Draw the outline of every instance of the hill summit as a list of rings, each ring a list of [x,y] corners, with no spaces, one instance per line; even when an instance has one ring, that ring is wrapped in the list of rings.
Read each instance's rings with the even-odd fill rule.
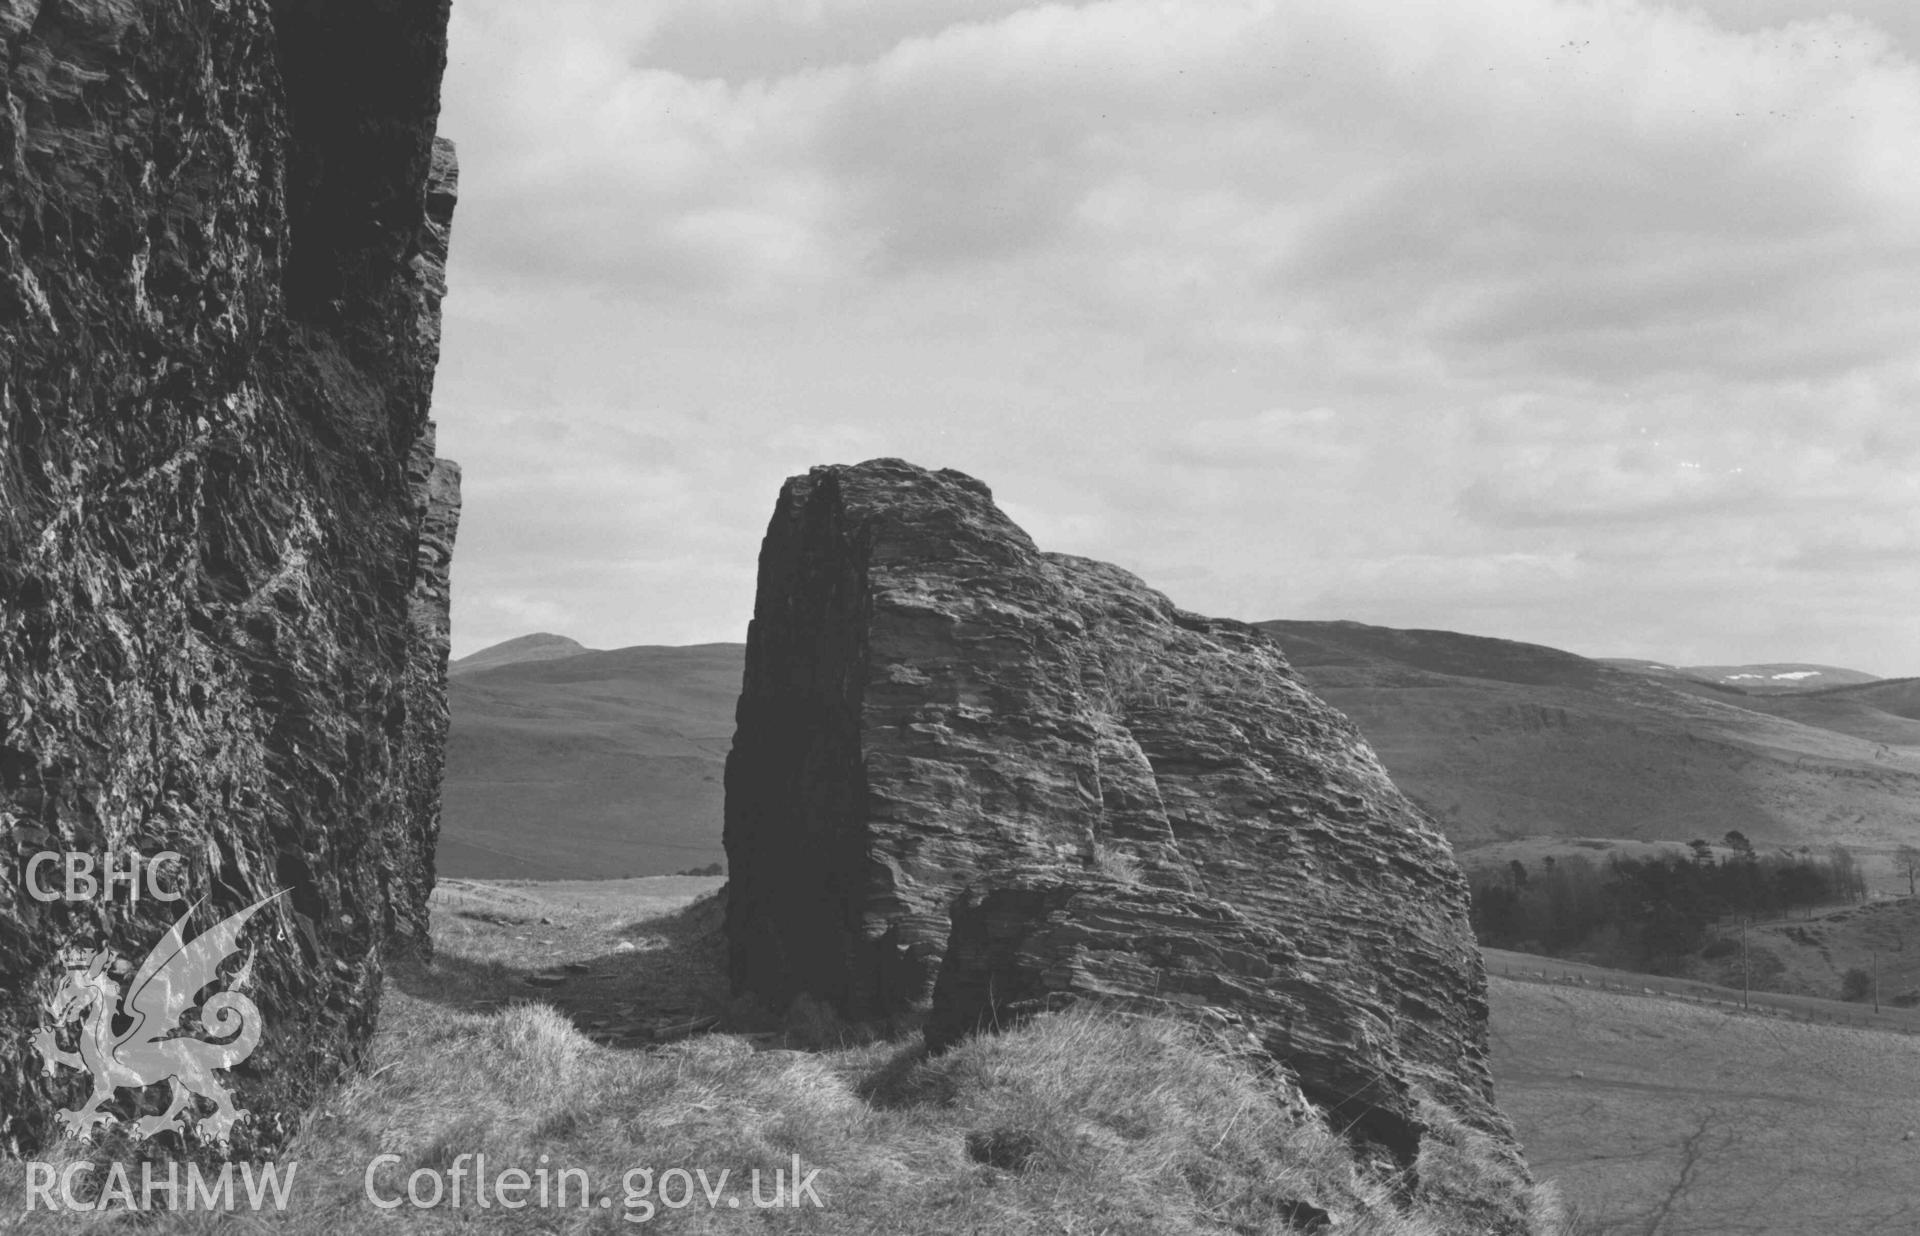
[[[538,632],[510,639],[487,647],[451,662],[448,668],[449,675],[460,675],[510,664],[559,659],[595,651],[566,636],[543,632]]]

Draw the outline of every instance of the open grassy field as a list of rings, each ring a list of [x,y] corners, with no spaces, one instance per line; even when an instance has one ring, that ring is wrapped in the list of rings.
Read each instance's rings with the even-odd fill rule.
[[[1694,979],[1647,975],[1497,949],[1482,948],[1489,976],[1638,996],[1677,999],[1696,1004],[1717,1006],[1724,1010],[1739,1008],[1748,1013],[1819,1024],[1872,1028],[1898,1034],[1920,1036],[1920,1010],[1884,1004],[1877,1010],[1867,1002],[1850,1002],[1798,993],[1752,989],[1743,991],[1737,981],[1731,986]]]
[[[1500,1103],[1515,1121],[1537,1177],[1553,1182],[1583,1217],[1583,1233],[1647,1236],[1859,1236],[1920,1231],[1920,1038],[1646,995],[1505,979],[1495,957],[1489,987],[1494,1068]]]

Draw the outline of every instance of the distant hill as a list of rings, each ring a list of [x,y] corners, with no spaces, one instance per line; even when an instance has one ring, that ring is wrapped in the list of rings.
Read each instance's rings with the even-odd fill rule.
[[[1880,850],[1920,835],[1920,679],[1891,679],[1783,693],[1760,693],[1679,673],[1655,674],[1538,645],[1442,631],[1398,630],[1354,622],[1263,622],[1313,689],[1359,724],[1399,786],[1429,810],[1461,848],[1530,835],[1658,840],[1717,839],[1734,828],[1765,844],[1839,841]],[[452,714],[440,870],[449,876],[553,879],[668,874],[722,861],[723,770],[745,658],[740,643],[591,651],[555,635],[508,641],[462,660],[449,682]]]
[[[1805,663],[1775,663],[1740,665],[1675,666],[1653,661],[1625,658],[1605,658],[1600,663],[1611,667],[1662,679],[1679,679],[1732,689],[1747,694],[1797,694],[1844,686],[1868,684],[1880,681],[1876,676],[1852,669]]]
[[[1694,680],[1673,681],[1669,684],[1677,689],[1731,702],[1745,708],[1848,734],[1880,745],[1920,747],[1920,678],[1871,679],[1857,684],[1779,692],[1756,692]]]
[[[1920,839],[1920,684],[1894,680],[1787,694],[1758,694],[1675,673],[1671,677],[1619,666],[1540,646],[1440,631],[1405,631],[1348,622],[1274,622],[1258,624],[1273,634],[1311,687],[1360,725],[1399,786],[1434,814],[1458,846],[1533,835],[1659,839],[1716,838],[1736,828],[1758,841],[1790,843],[1836,840],[1874,848]]]
[[[725,861],[721,845],[722,775],[744,663],[744,647],[736,643],[679,647],[644,646],[515,660],[465,669],[449,678],[450,727],[438,867],[442,876],[481,878],[574,879],[669,874]],[[535,648],[557,648],[559,637],[544,636]]]
[[[1355,681],[1380,682],[1397,677],[1409,686],[1421,681],[1420,674],[1504,682],[1520,685],[1593,688],[1607,676],[1602,663],[1545,646],[1437,630],[1383,628],[1350,621],[1316,622],[1276,620],[1257,624],[1279,640],[1297,670],[1310,666],[1318,672],[1313,681],[1339,682],[1349,676],[1341,671],[1355,671]],[[1417,671],[1413,677],[1395,670]]]
[[[567,637],[548,633],[535,633],[496,644],[449,663],[448,672],[450,676],[459,676],[508,664],[565,658],[594,651]]]

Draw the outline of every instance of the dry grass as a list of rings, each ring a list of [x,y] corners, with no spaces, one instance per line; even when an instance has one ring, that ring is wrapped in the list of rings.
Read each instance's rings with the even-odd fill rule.
[[[680,1232],[735,1230],[835,1233],[1193,1233],[1294,1231],[1322,1208],[1348,1233],[1479,1236],[1494,1156],[1477,1137],[1459,1129],[1422,1156],[1417,1189],[1358,1163],[1345,1143],[1250,1063],[1213,1050],[1184,1025],[1080,1011],[1056,1014],[928,1060],[916,1036],[881,1041],[817,1008],[795,1009],[780,1032],[707,1034],[630,1048],[597,1043],[584,1032],[598,970],[528,999],[523,978],[585,953],[593,967],[654,956],[651,982],[687,989],[651,993],[662,1008],[698,1006],[714,994],[715,916],[711,902],[647,922],[563,920],[546,926],[575,933],[571,944],[543,940],[522,924],[436,913],[437,966],[395,975],[366,1072],[338,1088],[312,1116],[282,1163],[299,1163],[284,1213],[55,1215],[23,1212],[23,1165],[0,1164],[0,1213],[28,1234],[76,1230],[337,1232],[411,1229],[473,1232],[630,1230],[641,1217]],[[391,1154],[376,1178],[382,1197],[399,1196],[416,1170],[448,1183],[466,1155],[485,1155],[487,1172],[577,1169],[591,1185],[593,1204],[559,1209],[479,1209],[468,1170],[462,1207],[376,1209],[364,1192],[369,1163]],[[753,1207],[753,1172],[765,1197],[777,1171],[790,1189],[795,1165],[814,1178],[820,1206]],[[706,1174],[716,1205],[690,1180],[691,1205],[662,1207],[662,1190],[681,1198],[673,1169]],[[603,954],[609,940],[662,941],[662,947]],[[820,1043],[820,1050],[780,1049],[780,1043]]]

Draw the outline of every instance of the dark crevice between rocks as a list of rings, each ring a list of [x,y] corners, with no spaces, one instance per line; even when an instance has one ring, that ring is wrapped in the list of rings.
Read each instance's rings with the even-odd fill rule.
[[[286,156],[291,240],[284,283],[290,317],[348,327],[364,316],[365,303],[382,295],[397,278],[424,217],[429,148],[421,133],[431,134],[438,108],[449,0],[272,0],[277,53],[292,134]]]
[[[1353,1143],[1380,1147],[1398,1169],[1410,1172],[1418,1158],[1425,1131],[1418,1123],[1399,1114],[1368,1093],[1378,1088],[1379,1082],[1363,1082],[1352,1089],[1301,1080],[1301,1093],[1325,1112],[1329,1126]],[[1289,1062],[1282,1057],[1280,1063],[1287,1066]],[[1309,1077],[1317,1070],[1308,1069]]]

